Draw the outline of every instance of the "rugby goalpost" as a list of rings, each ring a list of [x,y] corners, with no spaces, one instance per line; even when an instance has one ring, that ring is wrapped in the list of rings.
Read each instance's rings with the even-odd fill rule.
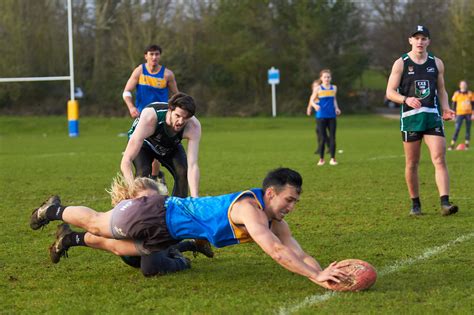
[[[79,134],[78,122],[79,116],[79,103],[75,100],[74,89],[74,74],[73,51],[72,21],[72,11],[71,0],[67,0],[68,32],[68,41],[69,63],[69,76],[60,76],[38,77],[20,77],[4,78],[0,78],[0,83],[5,82],[25,82],[48,81],[70,81],[70,99],[67,104],[67,111],[69,130],[69,137],[77,137]]]

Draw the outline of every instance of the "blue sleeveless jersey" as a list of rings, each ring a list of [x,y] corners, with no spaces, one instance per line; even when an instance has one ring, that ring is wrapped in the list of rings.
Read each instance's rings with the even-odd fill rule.
[[[335,95],[335,90],[333,84],[332,86],[331,84],[329,88],[325,88],[321,84],[320,88],[320,92],[319,90],[318,95],[320,110],[315,113],[316,118],[336,118],[336,114],[334,105]]]
[[[257,200],[262,210],[265,207],[263,199],[263,193],[262,189],[253,189],[220,196],[190,198],[168,197],[165,204],[166,210],[166,221],[169,232],[174,239],[186,239],[191,238],[206,239],[216,247],[222,247],[252,241],[248,233],[232,222],[230,218],[230,210],[232,206],[237,200],[243,196],[251,196]]]
[[[136,88],[136,107],[140,113],[145,107],[151,103],[157,102],[168,103],[168,89],[166,80],[164,79],[165,67],[161,66],[160,72],[153,74],[149,73],[146,67],[146,64],[142,64],[142,73],[139,78],[139,81]]]

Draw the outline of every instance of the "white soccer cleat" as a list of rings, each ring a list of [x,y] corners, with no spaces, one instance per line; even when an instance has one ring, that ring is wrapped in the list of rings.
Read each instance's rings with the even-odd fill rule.
[[[325,163],[324,159],[320,159],[317,164],[317,166],[321,166],[325,164]]]
[[[334,158],[332,158],[329,163],[329,164],[334,166],[339,164],[338,163]]]

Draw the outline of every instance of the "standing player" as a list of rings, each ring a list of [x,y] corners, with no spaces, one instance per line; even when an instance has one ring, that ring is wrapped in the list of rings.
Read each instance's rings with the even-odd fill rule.
[[[169,98],[169,94],[173,95],[178,93],[177,84],[173,72],[159,63],[161,58],[162,50],[160,46],[156,45],[150,45],[145,49],[144,56],[146,62],[135,68],[126,84],[123,94],[123,98],[127,106],[132,118],[137,118],[144,107],[151,103],[159,102],[160,103],[167,103]],[[132,93],[136,88],[136,103],[133,102]]]
[[[143,110],[140,116],[134,123],[129,132],[129,140],[121,161],[121,170],[127,182],[132,183],[134,178],[132,164],[136,167],[136,177],[150,177],[152,169],[152,163],[155,158],[169,170],[174,179],[173,196],[184,197],[188,196],[188,186],[192,197],[198,197],[200,173],[198,163],[199,144],[201,136],[201,126],[199,121],[195,116],[195,104],[192,97],[180,92],[171,97],[168,104],[151,104]],[[188,139],[187,154],[181,143],[182,139]]]
[[[470,138],[471,123],[472,109],[472,104],[474,101],[474,95],[468,88],[467,82],[463,80],[459,84],[459,90],[455,92],[452,98],[453,106],[454,111],[455,109],[456,115],[455,132],[451,141],[450,148],[449,146],[448,150],[452,150],[455,148],[455,144],[464,120],[466,121],[465,146],[469,150]]]
[[[127,106],[132,118],[138,118],[144,107],[151,103],[157,103],[168,104],[169,94],[173,95],[178,93],[177,84],[173,72],[160,64],[160,60],[162,52],[161,46],[155,45],[149,45],[144,52],[144,57],[146,62],[135,68],[126,84],[123,94],[123,98]],[[164,174],[159,170],[160,166],[156,160],[153,164],[153,171],[151,175],[154,179],[160,179],[160,182],[164,183]],[[136,103],[133,102],[132,93],[136,88]]]
[[[430,35],[428,29],[419,24],[411,34],[409,40],[411,50],[395,61],[388,81],[386,93],[388,98],[394,102],[401,104],[401,131],[406,162],[405,171],[405,177],[412,202],[411,215],[422,215],[419,194],[419,186],[418,169],[422,140],[424,140],[430,152],[432,162],[435,167],[435,174],[436,182],[440,196],[442,215],[450,215],[458,212],[458,207],[449,202],[449,176],[445,158],[446,144],[444,133],[443,119],[448,120],[454,118],[454,112],[449,107],[448,98],[444,82],[444,63],[439,59],[426,51],[430,43]]]
[[[123,201],[110,211],[104,213],[82,206],[63,206],[58,202],[59,197],[51,198],[31,214],[30,226],[36,230],[54,220],[61,220],[84,229],[88,232],[71,232],[57,233],[56,240],[50,248],[50,254],[53,262],[58,262],[66,253],[70,247],[64,242],[74,233],[85,241],[74,246],[86,246],[106,250],[117,255],[150,255],[178,242],[182,239],[191,237],[206,238],[217,247],[221,247],[253,241],[257,243],[263,251],[283,267],[290,271],[306,277],[311,281],[328,289],[328,281],[346,280],[347,274],[341,269],[344,265],[333,263],[323,270],[315,259],[306,253],[293,237],[284,217],[293,210],[300,197],[302,185],[302,179],[299,173],[287,168],[279,168],[268,173],[263,181],[262,189],[253,189],[215,197],[183,198],[160,196],[157,188],[148,187],[139,194],[143,197]]]
[[[323,137],[319,145],[318,151],[320,155],[320,159],[317,164],[319,166],[325,165],[324,154],[324,149],[326,145],[329,145],[331,159],[329,163],[331,165],[336,165],[338,164],[335,158],[336,144],[336,116],[341,114],[336,98],[337,88],[336,86],[331,84],[331,72],[329,69],[325,69],[320,72],[319,84],[313,84],[313,92],[310,98],[307,110],[307,115],[310,110],[309,106],[311,106],[315,111],[317,130],[317,136]],[[328,137],[327,131],[329,131],[329,135]]]

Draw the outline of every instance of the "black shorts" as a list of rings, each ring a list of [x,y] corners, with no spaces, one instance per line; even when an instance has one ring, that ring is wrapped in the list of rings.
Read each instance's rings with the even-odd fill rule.
[[[152,173],[152,163],[155,158],[172,174],[174,181],[174,185],[172,193],[173,196],[183,197],[187,197],[188,193],[187,169],[187,156],[182,144],[178,144],[175,150],[171,151],[166,155],[160,155],[153,151],[147,143],[144,143],[141,148],[137,156],[133,161],[136,171],[136,177],[151,177]]]
[[[422,131],[402,131],[401,133],[403,142],[412,142],[419,141],[423,139],[424,135],[431,135],[445,137],[444,131],[444,127],[437,127]]]
[[[166,210],[164,204],[167,197],[158,195],[121,201],[113,210],[110,223],[112,233],[115,239],[127,239],[134,240],[140,255],[146,255],[156,251],[162,250],[180,241],[172,238],[166,224]]]

